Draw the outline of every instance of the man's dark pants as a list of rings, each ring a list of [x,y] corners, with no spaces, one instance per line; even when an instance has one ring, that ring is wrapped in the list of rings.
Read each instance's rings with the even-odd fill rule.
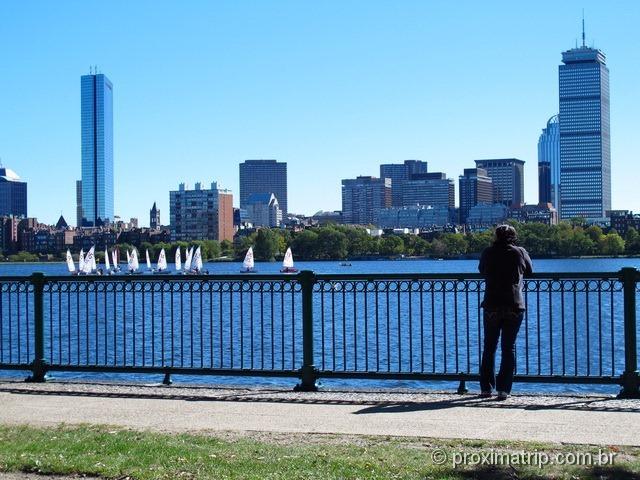
[[[492,387],[501,392],[510,393],[512,387],[515,364],[515,341],[524,316],[524,312],[510,309],[484,310],[484,346],[480,371],[480,385],[483,392],[491,391]],[[495,376],[495,355],[499,337],[501,337],[501,365],[497,376]]]

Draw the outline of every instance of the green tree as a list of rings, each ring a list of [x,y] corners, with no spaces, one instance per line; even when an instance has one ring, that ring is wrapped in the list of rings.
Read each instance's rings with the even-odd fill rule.
[[[348,253],[348,241],[345,234],[331,227],[324,227],[319,229],[317,240],[319,259],[343,259],[347,257]]]
[[[625,252],[629,254],[640,254],[640,235],[634,227],[630,227],[627,232],[625,239]]]
[[[446,254],[451,256],[460,255],[467,253],[468,248],[468,244],[466,239],[464,235],[459,233],[447,233],[442,236],[441,239],[445,246]]]
[[[294,236],[290,247],[295,251],[297,257],[306,260],[314,260],[318,258],[317,248],[318,234],[314,231],[310,229],[306,229]]]
[[[255,258],[262,261],[274,261],[276,256],[279,252],[279,244],[277,235],[270,229],[263,228],[258,230],[256,238],[254,250]]]
[[[225,257],[229,257],[234,256],[234,252],[233,243],[232,241],[226,239],[221,242],[220,243],[221,255]]]
[[[624,253],[625,249],[625,242],[619,234],[615,233],[609,233],[601,238],[600,248],[600,252],[604,255],[620,255]]]
[[[386,235],[380,242],[380,255],[390,256],[399,255],[404,253],[404,244],[401,238],[395,235]]]

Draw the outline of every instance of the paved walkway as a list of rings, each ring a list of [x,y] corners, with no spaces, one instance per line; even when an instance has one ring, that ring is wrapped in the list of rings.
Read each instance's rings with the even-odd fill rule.
[[[150,385],[125,385],[52,382],[44,384],[27,384],[20,382],[0,382],[0,423],[44,426],[86,423],[116,425],[130,428],[170,432],[282,432],[324,433],[502,440],[522,440],[563,443],[614,445],[640,445],[640,400],[618,400],[610,396],[513,396],[504,402],[467,395],[427,392],[350,392],[330,391],[310,393],[297,393],[281,389],[216,388]]]

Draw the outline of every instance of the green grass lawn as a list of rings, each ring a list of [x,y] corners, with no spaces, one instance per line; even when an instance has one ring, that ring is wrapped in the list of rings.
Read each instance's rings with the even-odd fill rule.
[[[603,454],[615,454],[614,467],[534,466],[500,466],[482,465],[453,467],[452,458],[466,454],[473,459],[486,452],[517,455],[523,450],[551,455],[593,452],[598,455],[600,448],[568,445],[547,445],[519,442],[498,442],[344,436],[337,435],[261,434],[252,437],[227,434],[198,435],[149,433],[101,426],[59,427],[45,429],[21,426],[0,426],[0,471],[20,471],[53,474],[71,474],[134,479],[178,478],[317,479],[394,479],[531,479],[564,478],[573,480],[584,479],[640,479],[640,448],[626,447],[601,449]],[[445,453],[447,459],[442,466],[434,464],[434,448]]]

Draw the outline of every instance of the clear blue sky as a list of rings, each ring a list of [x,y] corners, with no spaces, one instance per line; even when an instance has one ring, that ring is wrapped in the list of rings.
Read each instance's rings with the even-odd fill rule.
[[[168,192],[182,182],[217,181],[238,195],[238,163],[249,158],[275,158],[289,164],[289,211],[309,214],[341,207],[340,180],[358,175],[378,175],[378,164],[413,159],[428,160],[430,171],[444,171],[457,182],[458,175],[477,158],[516,157],[526,160],[525,201],[537,203],[537,139],[548,118],[558,110],[557,68],[562,50],[572,48],[580,34],[581,11],[585,9],[588,42],[605,51],[611,74],[611,112],[613,207],[640,210],[640,196],[637,192],[639,169],[640,2],[564,1],[511,2],[433,1],[162,1],[0,1],[0,159],[29,183],[29,215],[54,223],[61,211],[70,223],[75,223],[75,181],[80,175],[80,78],[94,63],[114,83],[115,212],[123,218],[138,217],[145,226],[152,203],[157,200],[164,223],[168,223]]]

